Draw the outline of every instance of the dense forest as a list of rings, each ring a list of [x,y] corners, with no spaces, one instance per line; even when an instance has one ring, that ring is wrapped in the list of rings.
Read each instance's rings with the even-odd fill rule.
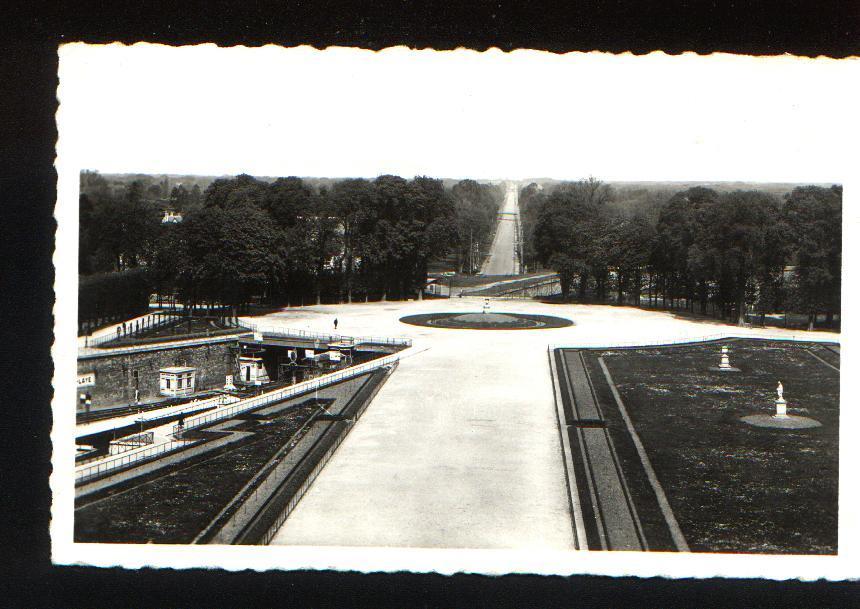
[[[247,175],[225,178],[171,180],[154,176],[129,176],[118,182],[91,171],[81,175],[79,271],[79,317],[82,322],[121,318],[145,309],[149,293],[175,295],[184,305],[219,304],[241,307],[253,301],[275,305],[413,298],[425,284],[429,268],[475,272],[492,237],[503,188],[466,179],[456,182],[420,177],[409,180],[389,175],[373,179],[313,180],[294,177],[261,180]],[[675,307],[734,321],[748,319],[748,313],[794,312],[808,316],[810,326],[820,313],[829,322],[840,313],[842,187],[801,186],[779,193],[762,189],[732,190],[696,186],[670,187],[615,186],[589,179],[576,182],[529,184],[520,191],[524,266],[529,270],[550,269],[559,273],[564,300]],[[181,223],[162,223],[165,210],[182,213]]]
[[[524,235],[524,262],[532,269],[543,267],[559,272],[563,299],[634,304],[659,304],[707,314],[736,322],[746,320],[751,310],[763,317],[766,313],[790,311],[805,314],[811,328],[818,314],[824,314],[829,325],[840,311],[842,187],[799,186],[781,197],[759,190],[720,191],[694,186],[678,192],[628,189],[618,190],[593,178],[545,187],[532,183],[519,193]]]
[[[138,310],[143,292],[176,295],[184,305],[219,304],[241,307],[253,301],[280,304],[414,298],[425,284],[431,263],[462,272],[472,272],[481,260],[469,255],[470,246],[489,242],[503,195],[501,187],[464,179],[447,189],[441,180],[419,177],[409,180],[395,176],[322,182],[290,177],[266,181],[246,175],[213,180],[203,192],[196,183],[190,190],[181,185],[170,188],[167,180],[135,180],[117,187],[95,172],[85,172],[81,182],[79,268],[80,276],[79,317],[81,321],[121,316]],[[182,213],[181,223],[162,223],[165,210]]]

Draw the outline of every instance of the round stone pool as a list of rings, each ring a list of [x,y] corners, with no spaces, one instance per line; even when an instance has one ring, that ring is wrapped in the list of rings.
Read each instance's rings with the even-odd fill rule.
[[[470,312],[466,313],[440,313],[411,315],[400,318],[401,322],[417,326],[438,328],[484,330],[517,330],[561,328],[573,325],[573,321],[559,317],[542,315],[511,313],[481,312]]]

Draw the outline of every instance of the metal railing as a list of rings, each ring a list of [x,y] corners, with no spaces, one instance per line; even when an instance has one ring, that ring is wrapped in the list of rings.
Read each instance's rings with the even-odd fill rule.
[[[78,347],[78,358],[88,358],[127,353],[157,350],[168,348],[206,344],[213,344],[223,342],[230,342],[235,341],[244,334],[239,333],[226,335],[210,337],[203,337],[188,339],[183,339],[179,337],[175,339],[169,339],[162,342],[133,345],[119,347],[97,348]]]
[[[150,458],[166,452],[196,443],[196,441],[179,441],[172,440],[132,454],[127,454],[115,459],[108,459],[76,472],[76,484],[101,475],[110,471],[122,468],[136,461]],[[190,403],[181,409],[166,414],[156,412],[149,416],[142,416],[135,421],[147,422],[167,416],[173,417],[190,412],[195,412],[210,407],[213,403],[226,404],[232,399],[238,402],[238,398],[227,395],[220,395],[213,398]],[[114,442],[131,441],[135,436],[130,436],[126,438],[119,438]],[[152,436],[154,432],[146,432]],[[130,447],[129,451],[135,449]]]
[[[75,471],[75,484],[77,485],[107,473],[124,467],[130,464],[159,456],[177,449],[193,445],[200,441],[171,440],[139,451],[127,453],[121,456],[111,459]]]
[[[115,331],[98,337],[85,336],[85,347],[97,347],[106,343],[133,336],[139,333],[134,329],[134,324],[130,322],[125,322],[129,324],[129,330],[118,334]],[[149,331],[163,327],[176,321],[180,316],[168,317],[161,315],[148,314],[145,318],[153,319],[159,317],[160,321],[141,324],[140,332]]]
[[[412,340],[404,337],[360,336],[352,336],[346,335],[314,332],[305,330],[270,326],[263,326],[250,322],[239,320],[240,327],[272,337],[299,338],[331,343],[336,342],[348,342],[352,344],[365,343],[408,347],[412,346]]]
[[[237,402],[229,409],[189,418],[180,430],[178,423],[172,428],[175,435],[228,418],[254,408],[281,401],[387,366],[396,364],[399,360],[399,354],[394,354],[296,384],[290,387]],[[109,459],[77,471],[75,475],[75,483],[79,484],[113,470],[119,469],[136,461],[147,459],[196,442],[190,442],[182,440],[172,440],[158,445],[113,459]],[[382,337],[350,337],[339,335],[330,335],[283,328],[262,329],[255,324],[241,322],[241,326],[253,331],[277,336],[311,338],[333,342],[347,340],[370,342],[408,347],[412,345],[411,339]],[[79,357],[99,353],[114,353],[122,351],[139,351],[163,347],[163,343],[159,345],[139,345],[105,351],[96,349],[79,349]],[[175,345],[234,340],[238,337],[233,336],[187,341],[176,341]],[[188,404],[188,410],[202,407],[204,403]],[[217,401],[226,400],[225,396],[218,396]]]
[[[120,454],[140,448],[145,445],[150,445],[154,443],[154,432],[146,432],[114,440],[109,443],[109,452],[111,456]]]
[[[333,443],[320,458],[315,465],[300,487],[287,504],[280,512],[273,523],[267,530],[260,541],[260,545],[269,545],[286,520],[299,502],[303,497],[344,440],[351,429],[353,425],[348,425],[343,432],[337,435]]]
[[[147,422],[161,418],[182,415],[215,406],[238,402],[240,398],[227,394],[221,394],[214,397],[200,400],[193,400],[184,404],[181,404],[181,408],[167,412],[156,410],[142,415],[135,421],[140,421]],[[175,408],[169,406],[166,408]]]
[[[492,297],[528,289],[528,288],[558,281],[558,274],[547,273],[546,274],[507,280],[488,285],[478,286],[463,289],[460,293],[464,296],[477,296]]]
[[[366,410],[381,388],[381,384],[376,386],[369,396],[364,401],[355,413],[353,420],[341,430],[331,445],[321,457],[295,494],[291,497],[288,503],[283,507],[275,520],[260,540],[261,545],[269,545],[291,513],[315,480]],[[276,481],[279,486],[289,475]],[[293,470],[297,469],[301,465],[300,461]],[[310,455],[310,451],[302,460]]]
[[[642,347],[643,348],[710,342],[721,340],[738,339],[770,340],[775,341],[826,343],[840,344],[837,338],[806,335],[779,335],[733,332],[721,332],[713,334],[700,336],[679,338],[674,340],[667,340],[663,337],[657,337],[653,339],[642,339],[631,341],[584,340],[566,344],[548,344],[548,350],[561,349],[601,349]]]
[[[111,443],[121,444],[127,444],[146,445],[154,443],[154,432],[150,431],[128,436],[114,441]]]
[[[524,299],[543,296],[549,296],[561,293],[560,280],[556,278],[533,283],[526,285],[504,290],[495,295],[496,298],[509,299],[516,299],[514,298]]]
[[[230,408],[216,412],[189,418],[181,429],[179,425],[174,425],[172,429],[175,436],[193,429],[235,416],[243,412],[269,404],[282,401],[387,366],[396,364],[400,355],[394,354],[294,385],[290,387],[237,402]],[[179,439],[165,442],[146,449],[128,454],[112,459],[107,459],[101,462],[76,471],[74,483],[79,484],[91,479],[124,467],[134,462],[162,455],[173,450],[197,443],[200,440],[188,441]]]
[[[221,420],[225,420],[252,409],[278,402],[346,380],[386,366],[392,365],[399,361],[399,354],[394,354],[313,379],[299,383],[295,385],[241,401],[226,409],[193,417],[185,421],[184,427],[180,429],[178,424],[173,427],[173,434],[180,434]]]

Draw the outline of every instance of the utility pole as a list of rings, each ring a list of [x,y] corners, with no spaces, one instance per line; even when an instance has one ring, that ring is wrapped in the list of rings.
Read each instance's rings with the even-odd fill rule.
[[[472,274],[474,266],[473,262],[472,235],[472,229],[470,226],[469,243],[469,274]]]

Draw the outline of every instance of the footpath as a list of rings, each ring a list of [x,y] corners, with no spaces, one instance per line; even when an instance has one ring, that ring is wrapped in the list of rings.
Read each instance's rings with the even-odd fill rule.
[[[579,484],[572,502],[584,526],[585,539],[578,539],[579,549],[604,550],[648,550],[647,545],[635,506],[632,500],[601,410],[596,400],[590,378],[579,352],[564,351],[556,362],[563,409],[562,433],[567,435],[570,453],[566,454],[568,475],[573,471]]]

